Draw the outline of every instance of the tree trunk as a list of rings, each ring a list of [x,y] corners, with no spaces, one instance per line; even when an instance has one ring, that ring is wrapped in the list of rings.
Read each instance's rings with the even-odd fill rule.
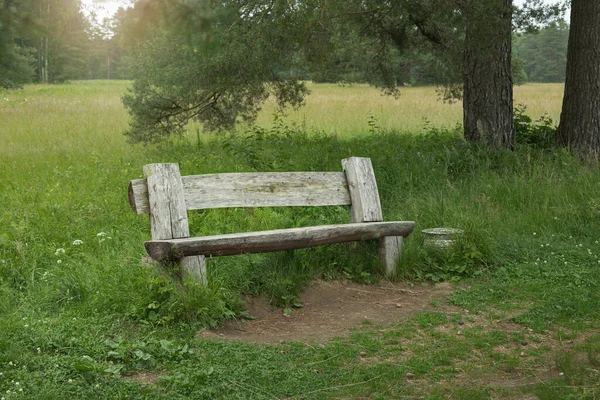
[[[465,138],[470,141],[481,143],[496,149],[513,149],[515,143],[513,120],[513,99],[511,65],[511,36],[512,0],[494,0],[490,2],[481,2],[477,0],[471,0],[466,10],[467,22],[463,66],[463,117]]]
[[[49,42],[49,38],[46,36],[44,39],[44,53],[43,57],[44,63],[44,67],[43,71],[44,71],[43,83],[48,83],[49,81],[49,67],[48,56],[49,50],[48,52]]]
[[[38,73],[39,77],[38,78],[40,83],[45,83],[44,80],[44,59],[43,61],[44,54],[44,50],[43,52],[44,46],[44,38],[42,37],[41,36],[40,41],[38,56]]]
[[[571,11],[571,21],[568,46],[565,89],[559,127],[556,133],[557,145],[569,147],[578,153],[582,158],[597,161],[600,154],[600,1],[580,0],[572,0]]]
[[[49,69],[48,60],[48,53],[49,41],[48,34],[50,15],[50,3],[48,0],[46,10],[42,9],[43,3],[40,2],[39,16],[42,21],[44,21],[45,30],[44,31],[45,36],[40,37],[40,43],[38,53],[38,67],[39,83],[48,83],[48,67]]]
[[[48,83],[49,81],[49,39],[48,35],[49,35],[51,21],[50,20],[50,0],[48,0],[47,7],[46,32],[44,52],[45,52],[44,57],[44,64],[45,62],[44,71],[44,83]]]

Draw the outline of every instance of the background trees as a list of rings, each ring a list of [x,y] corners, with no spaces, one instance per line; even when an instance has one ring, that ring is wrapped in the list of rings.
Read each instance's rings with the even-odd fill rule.
[[[560,20],[552,22],[538,31],[531,33],[525,33],[517,36],[514,42],[514,54],[518,59],[522,60],[523,69],[529,82],[564,82],[566,71],[567,49],[569,30],[569,25],[564,21]]]
[[[27,29],[19,32],[20,40],[36,50],[35,54],[37,63],[36,68],[38,82],[43,83],[61,82],[70,79],[83,79],[87,77],[86,71],[87,59],[87,36],[86,31],[90,22],[80,13],[80,2],[76,0],[32,0],[28,7],[23,7],[23,12],[26,13]]]
[[[114,20],[108,20],[103,24],[94,24],[83,15],[80,0],[0,0],[0,88],[14,88],[30,82],[51,83],[77,79],[118,78],[127,77],[126,69],[121,66],[123,51],[119,40],[113,33],[115,26]]]
[[[18,2],[14,0],[0,0],[0,88],[15,88],[31,81],[34,75],[34,60],[33,49],[25,45],[19,34],[25,31],[27,18],[25,11],[28,2]]]
[[[417,2],[401,2],[383,5],[379,2],[349,2],[335,7],[335,3],[322,2],[320,22],[312,25],[315,31],[310,38],[310,50],[299,50],[295,56],[299,62],[288,71],[275,68],[280,73],[317,82],[360,82],[383,85],[389,80],[391,85],[407,85],[460,83],[462,54],[460,34],[464,31],[451,29],[465,25],[460,13],[448,12],[469,5],[466,1],[429,0]],[[114,16],[100,21],[93,5],[87,4],[83,12],[89,19],[83,18],[80,1],[68,0],[55,1],[45,0],[1,0],[0,25],[4,68],[0,67],[0,73],[13,75],[19,71],[25,72],[26,81],[61,81],[67,79],[119,79],[131,77],[129,70],[133,42],[150,33],[140,27],[151,20],[155,22],[167,5],[183,4],[178,1],[169,2],[154,0],[140,2],[146,5],[133,9],[122,9]],[[514,41],[515,55],[512,67],[516,83],[523,83],[527,78],[533,82],[563,81],[569,25],[561,21],[541,28],[537,34],[519,33]],[[451,40],[446,40],[443,46],[435,46],[435,41],[444,37],[448,39],[452,31],[459,34]],[[17,65],[24,59],[15,55],[29,56],[29,67]],[[35,76],[31,78],[31,64],[34,68]],[[383,65],[386,70],[385,74],[380,73]],[[409,28],[421,27],[420,31]]]

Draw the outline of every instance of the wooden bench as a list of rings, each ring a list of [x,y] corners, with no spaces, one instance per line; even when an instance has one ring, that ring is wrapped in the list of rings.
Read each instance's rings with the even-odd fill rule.
[[[151,240],[144,243],[151,258],[160,263],[175,262],[181,265],[184,275],[193,280],[206,283],[206,257],[289,250],[336,243],[375,239],[380,240],[380,256],[387,275],[392,277],[396,272],[396,264],[401,253],[403,237],[408,236],[414,228],[414,222],[382,222],[382,211],[376,182],[370,158],[351,157],[342,161],[344,172],[281,172],[259,173],[228,173],[181,176],[177,164],[150,164],[143,167],[144,178],[130,181],[128,192],[130,205],[135,213],[150,214]],[[236,207],[325,206],[332,205],[350,205],[351,223],[199,237],[190,237],[187,214],[187,210]]]

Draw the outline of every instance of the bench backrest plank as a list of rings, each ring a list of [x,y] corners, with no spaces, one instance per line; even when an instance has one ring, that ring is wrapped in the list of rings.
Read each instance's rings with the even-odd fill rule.
[[[182,176],[183,192],[186,210],[194,210],[216,208],[245,207],[294,206],[319,206],[348,205],[352,204],[345,172],[271,172],[269,173],[228,173]],[[148,185],[146,179],[138,179],[130,182],[129,189],[129,201],[132,208],[136,213],[141,214],[149,213],[150,209],[148,201]]]
[[[342,160],[342,164],[348,184],[352,204],[350,212],[352,222],[374,222],[383,221],[383,217],[377,185],[370,158],[351,157],[346,159]]]
[[[144,175],[147,181],[148,202],[151,218],[151,235],[154,240],[189,237],[189,230],[187,213],[183,197],[183,189],[179,169],[177,164],[150,164],[143,167]]]

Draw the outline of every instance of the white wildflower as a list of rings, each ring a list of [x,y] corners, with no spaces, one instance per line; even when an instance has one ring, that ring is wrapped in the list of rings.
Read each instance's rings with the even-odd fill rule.
[[[55,252],[55,256],[59,256],[63,254],[65,254],[65,249],[63,248],[57,248]]]
[[[105,232],[99,232],[97,235],[97,237],[103,237],[109,235]]]
[[[63,262],[61,261],[63,260],[59,259],[57,260],[57,264],[59,264]]]
[[[73,246],[78,246],[83,244],[83,241],[78,239],[73,241]]]
[[[535,232],[533,232],[533,236],[536,236],[538,234]]]
[[[72,383],[74,381],[72,379],[68,379],[68,383]]]

